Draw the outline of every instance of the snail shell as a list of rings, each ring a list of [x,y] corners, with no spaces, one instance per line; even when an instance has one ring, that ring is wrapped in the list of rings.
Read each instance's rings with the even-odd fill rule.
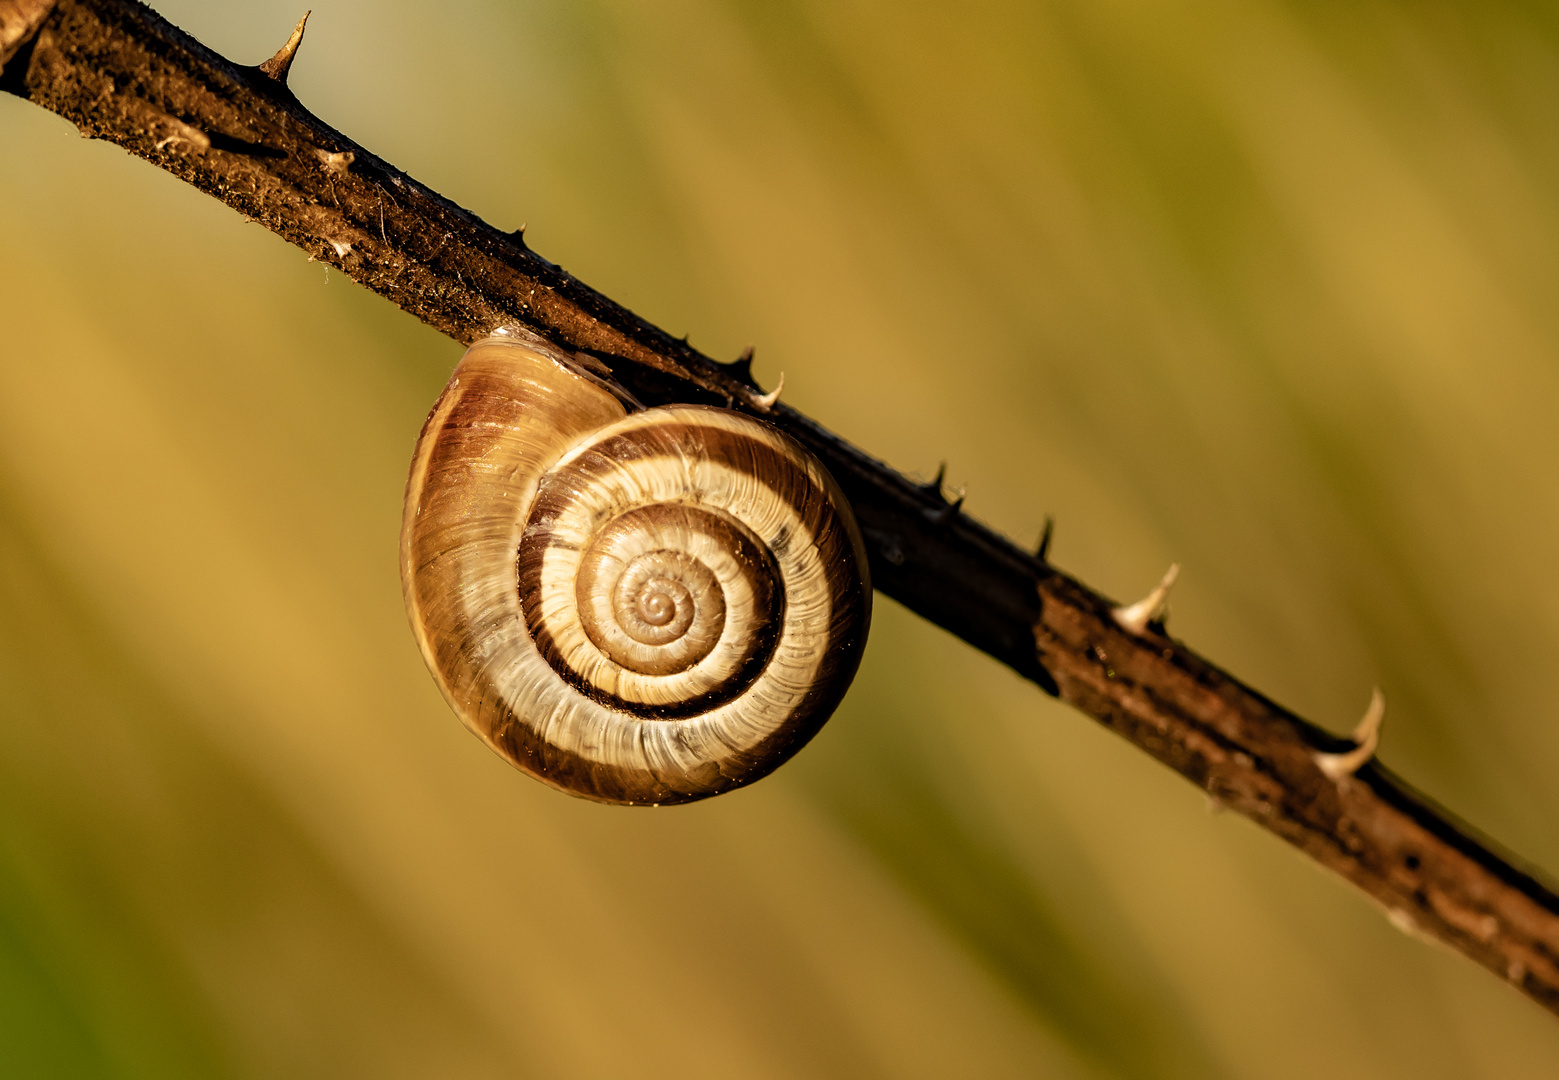
[[[467,351],[422,429],[408,483],[401,544],[404,597],[421,650],[444,695],[469,728],[520,769],[566,792],[603,802],[649,804],[686,802],[726,791],[764,776],[806,744],[837,706],[856,670],[868,630],[871,597],[862,543],[845,499],[823,467],[797,443],[767,425],[729,410],[687,405],[628,412],[612,392],[543,340],[513,332],[479,341]]]

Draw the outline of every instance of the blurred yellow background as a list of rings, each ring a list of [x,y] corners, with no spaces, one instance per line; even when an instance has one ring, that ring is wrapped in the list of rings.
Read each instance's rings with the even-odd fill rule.
[[[831,724],[794,762],[753,788],[680,810],[630,811],[568,799],[519,775],[462,730],[422,667],[402,612],[396,562],[400,499],[413,439],[460,348],[213,201],[30,104],[0,95],[0,974],[0,1072],[9,1077],[604,1077],[1551,1078],[1559,1023],[1467,961],[1403,937],[1362,897],[1102,729],[884,599],[858,683]],[[542,253],[717,358],[757,345],[757,376],[801,409],[902,470],[929,477],[944,457],[972,512],[1025,544],[1056,514],[1055,562],[1112,595],[1132,599],[1180,560],[1172,632],[1279,700],[1338,732],[1352,728],[1378,682],[1390,700],[1382,760],[1537,865],[1559,872],[1559,708],[1551,689],[1559,616],[1559,21],[1544,4],[904,0],[540,0],[442,6],[345,0],[316,10],[290,84],[323,119]],[[234,60],[257,63],[280,45],[300,11],[275,1],[158,0],[168,18]]]

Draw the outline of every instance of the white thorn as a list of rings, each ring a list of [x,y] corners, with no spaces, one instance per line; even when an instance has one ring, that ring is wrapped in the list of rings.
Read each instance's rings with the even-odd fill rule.
[[[282,84],[286,84],[289,71],[304,35],[307,20],[312,11],[304,14],[281,49],[270,59],[258,66],[260,70]]]
[[[1160,617],[1167,605],[1168,593],[1178,577],[1179,564],[1171,564],[1159,584],[1142,600],[1129,606],[1115,607],[1112,611],[1113,618],[1122,628],[1135,635],[1142,635],[1150,622]]]
[[[784,386],[784,373],[780,373],[775,389],[765,394],[753,394],[751,399],[753,406],[766,413],[770,411],[779,398]]]
[[[1314,753],[1313,758],[1324,775],[1334,782],[1339,782],[1352,776],[1374,756],[1379,742],[1380,730],[1385,713],[1385,699],[1379,688],[1374,688],[1369,708],[1351,736],[1358,745],[1353,750],[1342,753]]]

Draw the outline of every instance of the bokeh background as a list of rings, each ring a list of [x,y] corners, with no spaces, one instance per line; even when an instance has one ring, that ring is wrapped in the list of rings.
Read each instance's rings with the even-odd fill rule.
[[[1402,936],[1362,897],[1114,737],[885,599],[859,679],[837,717],[797,760],[756,787],[695,807],[639,812],[572,801],[520,776],[465,733],[437,695],[405,625],[396,570],[400,499],[413,439],[460,348],[223,207],[28,103],[0,96],[0,1074],[10,1077],[602,1077],[1551,1078],[1559,1023],[1471,963]],[[1540,867],[1559,872],[1559,247],[1559,24],[1550,5],[1506,2],[1035,0],[533,0],[450,5],[342,0],[316,8],[291,86],[324,119],[555,261],[718,358],[755,343],[762,382],[785,372],[787,400],[899,468],[928,478],[943,458],[973,513],[1025,543],[1056,515],[1055,561],[1113,596],[1133,598],[1180,560],[1172,631],[1317,723],[1350,730],[1377,682],[1389,695],[1383,761]],[[170,19],[235,60],[258,63],[281,43],[300,11],[277,0],[158,0]]]

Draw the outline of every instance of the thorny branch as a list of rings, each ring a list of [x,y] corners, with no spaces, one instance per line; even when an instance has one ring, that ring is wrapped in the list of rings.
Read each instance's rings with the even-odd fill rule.
[[[1167,637],[1149,608],[1120,619],[1111,602],[966,516],[944,499],[940,482],[916,484],[758,390],[749,375],[750,356],[722,365],[637,317],[527,248],[520,234],[501,232],[434,193],[312,116],[285,86],[302,27],[275,58],[257,67],[238,66],[213,53],[134,0],[0,0],[0,87],[58,113],[90,136],[110,140],[209,193],[453,338],[467,344],[500,324],[518,322],[599,361],[646,404],[701,401],[763,415],[821,457],[850,499],[867,541],[875,587],[1103,723],[1189,779],[1226,807],[1239,811],[1346,878],[1384,906],[1394,924],[1462,952],[1559,1014],[1559,896],[1372,760],[1373,734],[1361,731],[1362,750],[1303,721]]]

